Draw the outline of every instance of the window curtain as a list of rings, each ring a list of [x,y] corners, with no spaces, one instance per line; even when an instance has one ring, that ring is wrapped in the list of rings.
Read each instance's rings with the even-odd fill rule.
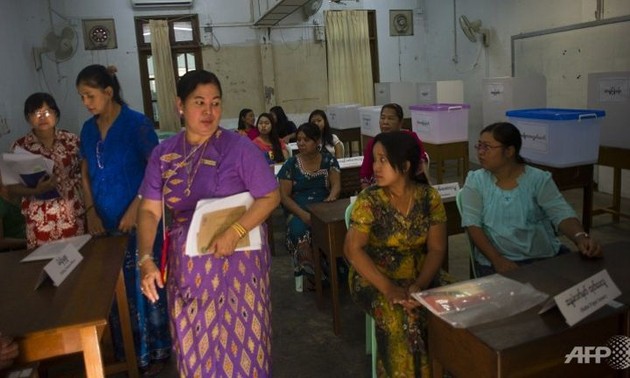
[[[348,103],[359,103],[365,106],[372,106],[374,101],[368,25],[367,11],[350,10],[346,11],[325,11],[325,20],[327,47],[329,104]]]
[[[151,49],[153,61],[157,99],[157,108],[160,130],[179,132],[181,123],[176,105],[176,88],[169,36],[169,29],[167,20],[149,20],[149,24],[151,36]]]

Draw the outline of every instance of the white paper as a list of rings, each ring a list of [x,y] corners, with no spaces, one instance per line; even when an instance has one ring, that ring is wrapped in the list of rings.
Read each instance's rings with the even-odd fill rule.
[[[46,272],[53,282],[54,286],[59,286],[78,265],[83,258],[79,251],[72,244],[66,244],[65,248],[62,250],[61,254],[55,257],[44,267],[44,271]]]
[[[457,182],[453,182],[451,183],[437,184],[432,186],[439,192],[439,193],[442,199],[453,198],[455,197],[457,193],[460,189],[459,183]]]
[[[62,254],[65,248],[69,245],[73,246],[76,250],[80,250],[91,238],[91,234],[86,234],[58,240],[47,243],[40,246],[20,261],[25,262],[51,259]]]
[[[23,184],[23,182],[20,178],[19,174],[30,174],[45,171],[49,174],[53,174],[54,161],[37,154],[34,154],[21,148],[17,147],[13,153],[3,153],[0,162],[0,173],[2,176],[2,181],[4,185]]]
[[[249,192],[244,192],[227,197],[212,199],[200,200],[197,204],[188,233],[186,243],[186,255],[191,256],[199,256],[204,254],[206,246],[202,246],[198,245],[198,234],[204,220],[204,215],[239,207],[245,207],[245,210],[250,208],[254,201],[254,199]],[[242,246],[237,246],[236,251],[254,250],[262,248],[262,239],[260,225],[250,230],[247,238],[241,239],[250,242]],[[231,224],[229,225],[215,225],[218,227],[222,226],[228,228]]]
[[[559,294],[554,297],[555,302],[563,315],[568,325],[571,326],[593,313],[600,308],[608,304],[621,294],[619,288],[615,285],[607,271],[605,269],[575,285]]]
[[[340,166],[340,168],[346,168],[359,167],[362,165],[364,156],[353,156],[355,157],[342,158],[338,159],[338,162]]]

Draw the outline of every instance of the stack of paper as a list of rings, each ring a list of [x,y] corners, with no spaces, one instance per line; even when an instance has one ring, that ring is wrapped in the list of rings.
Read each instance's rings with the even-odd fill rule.
[[[22,184],[30,188],[34,188],[42,178],[53,173],[54,162],[50,159],[43,157],[42,155],[34,154],[19,147],[17,147],[13,153],[3,153],[0,162],[0,172],[3,185]],[[60,197],[57,190],[52,190],[35,197],[39,199],[48,199]]]
[[[216,237],[226,230],[244,214],[254,201],[254,199],[249,192],[244,192],[227,197],[202,200],[198,201],[196,209],[191,222],[186,242],[186,255],[191,256],[197,256],[206,254]],[[240,240],[235,249],[236,251],[240,251],[260,249],[262,245],[262,241],[260,225],[251,230]]]

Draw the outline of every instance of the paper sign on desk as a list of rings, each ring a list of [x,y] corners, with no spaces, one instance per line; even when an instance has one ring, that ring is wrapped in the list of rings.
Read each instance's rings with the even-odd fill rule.
[[[51,259],[62,254],[67,245],[72,245],[76,250],[80,250],[91,238],[91,234],[86,234],[62,239],[43,244],[36,249],[20,261],[25,262]]]
[[[451,183],[437,184],[432,186],[439,192],[439,193],[442,199],[453,198],[455,197],[457,193],[460,189],[459,183],[457,182],[453,182]]]
[[[35,287],[36,290],[46,279],[48,276],[53,282],[54,286],[58,287],[78,265],[83,258],[77,249],[73,245],[69,244],[63,249],[62,253],[55,257],[45,266]]]
[[[553,298],[555,303],[565,318],[568,325],[572,326],[602,307],[608,304],[622,293],[615,284],[606,270],[602,270],[596,274],[577,284],[557,295]],[[540,313],[544,312],[553,306],[548,304],[541,309]]]

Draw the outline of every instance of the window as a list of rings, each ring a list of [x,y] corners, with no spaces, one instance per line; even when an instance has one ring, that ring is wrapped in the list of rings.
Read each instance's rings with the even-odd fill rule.
[[[198,15],[193,15],[135,17],[136,35],[144,108],[144,113],[155,122],[156,128],[159,127],[159,119],[154,70],[151,49],[151,35],[149,25],[149,19],[166,19],[169,24],[169,33],[174,72],[176,81],[188,71],[203,67],[199,32]]]

